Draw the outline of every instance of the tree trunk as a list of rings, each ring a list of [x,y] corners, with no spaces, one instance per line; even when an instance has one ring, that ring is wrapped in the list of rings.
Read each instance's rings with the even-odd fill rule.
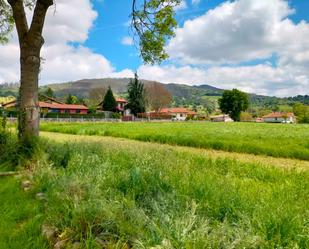
[[[43,42],[38,46],[34,46],[29,42],[32,46],[28,46],[28,41],[21,45],[21,56],[20,61],[21,65],[20,94],[20,101],[19,132],[19,136],[22,141],[36,137],[39,135],[39,116],[38,93],[38,81],[40,66],[40,52],[41,46]]]

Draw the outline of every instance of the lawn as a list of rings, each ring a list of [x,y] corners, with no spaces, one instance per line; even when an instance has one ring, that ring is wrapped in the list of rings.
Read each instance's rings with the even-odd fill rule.
[[[151,123],[61,123],[45,123],[41,124],[41,131],[48,131],[72,134],[120,137],[143,141],[155,142],[176,145],[204,148],[234,152],[238,152],[277,157],[294,158],[305,160],[309,160],[309,125],[270,124],[242,123],[194,123],[190,122],[182,123],[173,122],[161,123],[156,123]]]

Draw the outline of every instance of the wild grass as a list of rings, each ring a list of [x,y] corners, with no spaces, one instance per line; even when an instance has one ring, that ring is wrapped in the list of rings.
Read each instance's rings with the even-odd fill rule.
[[[144,143],[134,143],[130,141],[110,138],[101,138],[97,141],[83,137],[67,135],[50,136],[44,143],[48,151],[48,157],[37,171],[34,179],[37,192],[45,192],[48,201],[44,222],[58,228],[63,239],[73,243],[80,242],[83,248],[100,248],[98,241],[107,248],[281,248],[309,248],[309,243],[309,198],[309,171],[284,170],[255,163],[246,163],[225,158],[212,159],[202,154],[194,153],[190,149]]]
[[[41,234],[41,225],[43,221],[42,217],[41,205],[35,200],[31,194],[25,193],[21,189],[19,181],[12,177],[8,177],[4,178],[0,178],[0,249],[10,249],[8,248],[16,249],[22,248],[29,249],[41,249],[48,248],[46,243]],[[0,171],[5,169],[0,167]]]
[[[143,141],[163,143],[174,145],[179,145],[235,152],[247,153],[259,155],[266,155],[276,157],[295,158],[303,160],[309,160],[309,125],[268,124],[244,123],[232,123],[228,124],[222,123],[173,123],[168,123],[92,123],[68,123],[64,124],[54,123],[44,123],[40,126],[42,131],[47,131],[83,135],[92,135],[120,137]]]

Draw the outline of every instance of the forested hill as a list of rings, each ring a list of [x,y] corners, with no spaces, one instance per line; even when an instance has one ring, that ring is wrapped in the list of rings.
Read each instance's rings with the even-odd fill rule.
[[[69,94],[75,95],[79,97],[87,98],[90,91],[93,89],[108,88],[106,87],[111,86],[114,93],[124,97],[127,90],[127,86],[130,80],[129,78],[105,78],[103,79],[85,79],[73,82],[51,84],[41,87],[41,91],[48,87],[52,88],[56,96],[61,98]],[[192,86],[181,84],[172,83],[164,85],[174,97],[174,101],[176,105],[206,105],[210,103],[215,103],[221,95],[224,90],[208,85]],[[276,105],[290,105],[296,102],[301,102],[309,105],[309,95],[286,98],[281,98],[249,94],[250,100],[252,106],[260,106],[270,107]],[[2,84],[0,87],[0,97],[13,96],[17,96],[18,92],[18,84]],[[145,86],[153,81],[142,80]]]

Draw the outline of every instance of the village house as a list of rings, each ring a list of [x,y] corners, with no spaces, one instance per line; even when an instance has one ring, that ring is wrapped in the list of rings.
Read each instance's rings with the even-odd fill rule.
[[[269,123],[296,123],[296,118],[294,114],[295,113],[286,113],[278,112],[275,112],[271,113],[262,117],[264,121],[264,122]]]
[[[116,102],[117,102],[116,111],[117,112],[125,116],[125,115],[129,115],[130,113],[131,112],[127,109],[125,109],[125,106],[129,103],[123,98],[115,98]],[[104,111],[103,108],[103,101],[99,103],[98,106],[97,110],[100,111]]]
[[[88,107],[84,106],[85,105],[66,104],[52,104],[45,102],[41,102],[40,100],[39,105],[41,114],[42,113],[59,113],[64,114],[62,113],[77,114],[87,114],[88,112]]]
[[[210,121],[215,122],[234,122],[234,121],[229,115],[223,114],[221,115],[210,116]]]
[[[88,112],[88,107],[81,105],[65,104],[55,99],[44,96],[44,98],[43,96],[44,101],[39,101],[39,104],[40,112],[45,114],[50,113],[59,113],[80,114],[87,114]],[[17,105],[17,99],[13,101],[9,102],[2,105],[4,109],[9,110],[11,110],[16,109]]]
[[[197,113],[186,108],[179,108],[175,107],[177,108],[164,108],[159,111],[159,114],[162,115],[167,115],[171,116],[172,120],[179,121],[184,121],[188,118],[192,118],[196,117]]]

